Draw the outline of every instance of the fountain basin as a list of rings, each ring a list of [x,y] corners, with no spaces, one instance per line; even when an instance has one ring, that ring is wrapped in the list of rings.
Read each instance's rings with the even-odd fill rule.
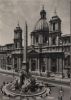
[[[11,87],[12,83],[8,83],[10,84],[5,84],[7,85],[3,86],[3,91],[6,95],[14,97],[15,96],[20,96],[24,98],[24,97],[28,97],[41,96],[47,93],[47,89],[44,87],[43,86],[42,90],[37,91],[39,92],[35,91],[37,92],[33,92],[29,93],[31,92],[25,93],[24,93],[20,90],[18,90],[14,91],[16,90],[11,90]]]

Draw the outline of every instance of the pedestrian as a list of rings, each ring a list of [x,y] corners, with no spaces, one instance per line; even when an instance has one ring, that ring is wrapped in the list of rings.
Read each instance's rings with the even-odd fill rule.
[[[51,86],[50,89],[49,94],[51,94]]]
[[[3,83],[3,87],[5,84],[5,80]]]
[[[1,87],[1,93],[3,93],[3,90],[2,92],[3,84]]]
[[[47,88],[46,91],[46,96],[50,94],[50,88]]]

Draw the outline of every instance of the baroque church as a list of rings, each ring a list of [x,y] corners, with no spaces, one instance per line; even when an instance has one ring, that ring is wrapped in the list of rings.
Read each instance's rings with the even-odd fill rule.
[[[62,74],[68,71],[69,71],[70,67],[70,35],[62,35],[61,28],[61,21],[60,17],[56,14],[53,16],[52,17],[48,23],[47,21],[45,8],[44,10],[44,6],[40,12],[40,17],[36,23],[34,29],[31,33],[30,38],[31,36],[31,45],[29,46],[27,46],[27,59],[29,71],[30,73],[39,75],[43,75],[45,76],[49,74],[47,73],[57,73]],[[22,63],[24,58],[24,53],[23,55],[24,49],[24,47],[22,45],[22,29],[19,24],[18,24],[16,28],[14,30],[14,42],[11,44],[7,44],[3,46],[0,46],[0,67],[3,69],[13,70],[18,72],[22,67]]]

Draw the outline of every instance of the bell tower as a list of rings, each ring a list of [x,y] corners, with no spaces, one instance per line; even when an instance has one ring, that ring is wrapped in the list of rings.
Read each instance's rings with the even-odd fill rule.
[[[22,30],[19,24],[19,22],[17,26],[15,30],[14,28],[14,44],[16,49],[22,48]]]
[[[56,11],[55,9],[55,14],[54,15],[49,22],[50,24],[50,28],[49,41],[49,45],[59,45],[59,39],[61,36],[61,20],[57,15]]]
[[[14,30],[14,50],[12,54],[13,60],[13,69],[16,71],[20,71],[20,70],[22,67],[22,57],[23,59],[22,54],[22,30],[19,24],[19,22],[17,26]]]

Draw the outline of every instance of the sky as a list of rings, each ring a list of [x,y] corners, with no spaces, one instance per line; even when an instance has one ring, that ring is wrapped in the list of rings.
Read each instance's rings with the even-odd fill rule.
[[[14,30],[18,23],[18,21],[23,31],[23,35],[24,34],[25,28],[25,21],[27,21],[28,29],[28,41],[30,45],[31,41],[30,34],[32,32],[35,26],[35,24],[38,20],[40,17],[40,12],[42,9],[43,4],[44,6],[45,11],[46,9],[47,16],[47,20],[49,24],[49,21],[54,14],[55,9],[56,9],[57,15],[61,18],[62,22],[62,33],[65,34],[70,34],[70,5],[69,0],[0,0],[0,45],[4,45],[9,43],[13,43],[14,35]],[[24,35],[23,38],[24,40]]]

